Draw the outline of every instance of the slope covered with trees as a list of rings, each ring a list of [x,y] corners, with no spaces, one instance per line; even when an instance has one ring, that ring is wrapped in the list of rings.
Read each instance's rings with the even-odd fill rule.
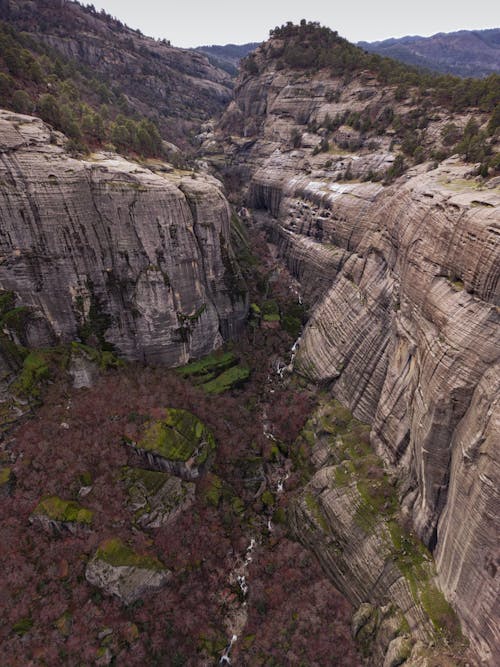
[[[500,28],[484,30],[465,30],[449,33],[438,33],[430,37],[408,36],[373,42],[359,42],[358,46],[368,51],[399,60],[408,64],[427,68],[431,70],[467,77],[483,77],[500,71]]]
[[[162,151],[160,137],[183,146],[188,146],[193,131],[205,120],[222,110],[230,96],[230,77],[226,72],[210,64],[204,55],[171,47],[167,40],[155,40],[129,28],[104,12],[97,12],[92,4],[85,7],[77,2],[60,2],[56,8],[53,2],[46,1],[4,0],[0,6],[1,29],[0,70],[0,104],[15,110],[39,115],[76,141],[89,145],[110,142],[120,150],[127,148],[133,152],[157,155]]]

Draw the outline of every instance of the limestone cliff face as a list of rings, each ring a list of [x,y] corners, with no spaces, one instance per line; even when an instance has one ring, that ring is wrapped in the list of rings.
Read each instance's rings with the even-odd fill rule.
[[[44,345],[86,336],[106,340],[126,358],[176,365],[213,350],[238,330],[246,314],[246,294],[230,243],[230,210],[216,179],[153,171],[112,154],[98,154],[86,160],[72,159],[59,144],[63,141],[38,119],[1,112],[0,119],[1,152],[0,157],[0,287],[17,295],[17,304],[30,307],[32,314],[27,333],[29,345]]]
[[[399,481],[400,503],[417,534],[436,556],[438,582],[458,613],[465,633],[485,665],[497,665],[500,660],[497,535],[500,506],[498,377],[500,342],[500,188],[492,182],[483,186],[466,177],[471,168],[453,157],[436,168],[427,163],[413,168],[390,186],[362,180],[369,172],[394,163],[390,134],[382,135],[376,147],[313,153],[320,136],[311,136],[305,124],[348,107],[360,108],[376,99],[393,101],[392,92],[377,85],[368,75],[344,85],[320,72],[308,81],[304,75],[265,67],[265,46],[255,58],[262,74],[241,79],[235,101],[220,124],[227,145],[233,152],[232,162],[251,174],[248,203],[267,226],[291,272],[301,281],[303,296],[313,307],[295,361],[295,369],[307,378],[326,387],[360,419],[371,424],[371,444]],[[446,115],[437,108],[427,130],[426,141],[438,138]],[[312,493],[325,499],[328,473],[322,472]],[[353,578],[355,591],[346,591],[357,602],[367,595]],[[298,128],[302,132],[301,145],[293,149],[291,138]],[[346,179],[347,170],[355,171],[356,180]],[[325,542],[323,561],[330,558]],[[322,551],[315,537],[315,552]],[[341,588],[340,577],[330,572]]]

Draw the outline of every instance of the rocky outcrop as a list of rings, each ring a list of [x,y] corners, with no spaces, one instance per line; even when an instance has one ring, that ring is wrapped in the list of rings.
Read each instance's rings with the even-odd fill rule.
[[[208,467],[212,462],[216,444],[213,434],[194,414],[182,409],[166,408],[162,419],[148,422],[136,442],[125,435],[124,442],[141,456],[150,465],[159,471],[165,471],[188,480],[197,479]]]
[[[125,358],[178,365],[208,353],[237,332],[246,315],[246,293],[230,243],[230,210],[217,181],[208,177],[196,177],[180,172],[154,171],[113,154],[96,154],[84,160],[71,158],[60,144],[63,140],[38,119],[2,112],[0,116],[1,135],[0,158],[0,287],[16,294],[17,305],[29,307],[32,314],[23,344],[41,346],[76,338],[113,345]]]
[[[498,446],[500,432],[497,383],[500,342],[499,316],[500,190],[494,179],[484,183],[470,178],[471,168],[455,156],[437,166],[428,162],[413,167],[395,181],[394,130],[389,123],[379,125],[380,135],[359,142],[359,135],[341,138],[329,131],[331,119],[346,112],[382,121],[386,104],[401,115],[409,111],[408,103],[397,104],[393,88],[380,86],[375,76],[366,70],[346,81],[320,70],[310,75],[277,66],[271,50],[284,48],[276,38],[258,50],[253,62],[257,76],[243,75],[236,89],[236,98],[221,121],[219,136],[235,165],[250,183],[246,197],[257,221],[266,226],[284,261],[300,283],[301,293],[311,307],[311,317],[302,336],[294,368],[306,378],[327,388],[360,419],[371,424],[372,446],[399,483],[397,492],[406,518],[437,559],[437,581],[459,615],[463,629],[485,665],[496,665],[500,659],[497,556],[494,545],[500,512]],[[323,470],[313,493],[331,500],[331,524],[338,520],[337,505],[356,502],[344,492],[335,494]],[[436,107],[421,138],[422,146],[439,145],[448,114]],[[356,568],[347,558],[343,578],[357,581]],[[370,600],[367,591],[359,598],[346,588],[347,595],[358,602]],[[304,514],[296,529],[297,535],[308,526]],[[326,539],[316,552],[333,548]],[[351,529],[348,525],[343,534],[348,542]],[[463,127],[464,117],[453,119]]]
[[[74,501],[68,501],[56,496],[51,496],[43,499],[38,503],[30,517],[30,523],[40,525],[47,533],[62,534],[66,532],[76,533],[90,529],[93,522],[93,511],[86,508]]]
[[[124,604],[128,605],[143,597],[163,587],[172,575],[159,560],[154,557],[139,554],[124,544],[121,540],[113,538],[103,542],[87,565],[85,576],[89,583],[102,589],[108,594],[118,597]]]
[[[195,485],[191,482],[186,482],[176,477],[161,472],[127,467],[122,470],[121,476],[127,490],[128,498],[128,505],[133,514],[135,523],[144,528],[157,528],[175,521],[179,514],[190,507],[195,499]]]

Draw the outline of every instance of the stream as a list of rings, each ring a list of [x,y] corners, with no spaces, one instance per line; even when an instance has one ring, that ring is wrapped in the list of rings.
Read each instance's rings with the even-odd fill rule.
[[[231,651],[241,635],[248,619],[247,600],[250,588],[248,568],[255,558],[259,547],[273,530],[272,516],[276,508],[276,503],[266,509],[267,521],[262,523],[261,535],[250,535],[249,543],[243,555],[236,556],[234,564],[228,575],[229,584],[233,587],[237,587],[239,594],[228,613],[225,620],[226,629],[230,638],[219,660],[219,665],[232,665],[231,658]],[[272,430],[272,423],[269,418],[266,407],[273,399],[265,394],[272,395],[275,391],[274,387],[277,382],[283,382],[286,376],[292,372],[294,360],[300,344],[300,336],[294,343],[290,350],[290,358],[288,364],[279,358],[272,366],[266,381],[262,405],[261,419],[263,434],[266,438],[274,443],[279,442]],[[266,465],[265,481],[257,492],[256,497],[260,496],[267,487],[276,496],[284,493],[286,480],[290,477],[292,461],[280,454],[280,460]],[[300,293],[297,300],[301,303]]]

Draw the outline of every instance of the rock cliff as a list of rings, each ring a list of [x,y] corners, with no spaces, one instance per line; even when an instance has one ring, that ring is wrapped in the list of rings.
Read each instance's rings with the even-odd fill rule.
[[[394,87],[382,87],[376,77],[367,71],[342,79],[321,70],[309,75],[275,65],[269,53],[284,46],[276,39],[260,48],[254,59],[253,75],[244,74],[238,83],[236,97],[220,123],[219,139],[231,155],[231,164],[251,181],[246,197],[256,219],[266,225],[285,263],[301,284],[302,296],[310,303],[312,315],[301,338],[294,369],[308,379],[327,388],[360,419],[371,424],[371,444],[397,481],[403,517],[434,554],[437,566],[437,582],[457,612],[464,632],[485,665],[497,665],[500,659],[498,590],[499,440],[498,379],[500,339],[499,318],[500,292],[499,281],[500,189],[494,180],[482,183],[469,178],[471,169],[455,156],[437,165],[429,163],[417,164],[398,179],[373,177],[377,171],[395,176],[395,131],[390,124],[375,138],[363,137],[351,126],[340,127],[328,134],[329,118],[347,112],[379,114],[386,104],[395,105],[398,115],[409,112],[396,103]],[[325,507],[333,531],[340,520],[334,508],[340,503],[355,505],[342,491],[336,500],[327,500],[333,472],[323,468],[309,492]],[[347,573],[326,567],[341,590],[343,577],[351,579],[348,596],[356,602],[373,602],[346,559]],[[437,106],[420,139],[423,147],[440,143],[449,113]],[[331,543],[313,538],[309,542],[323,562],[332,562]],[[306,513],[297,511],[295,533],[308,535]],[[453,119],[463,126],[467,117],[456,113]],[[330,143],[319,144],[328,135]]]
[[[85,160],[75,159],[65,153],[63,137],[54,133],[38,119],[4,112],[0,115],[1,152],[0,157],[0,288],[16,294],[17,306],[29,307],[30,316],[22,343],[36,347],[77,338],[113,345],[125,358],[178,365],[209,352],[236,333],[246,315],[246,293],[230,243],[230,209],[216,179],[179,172],[155,163],[156,172],[113,154],[95,154]]]

